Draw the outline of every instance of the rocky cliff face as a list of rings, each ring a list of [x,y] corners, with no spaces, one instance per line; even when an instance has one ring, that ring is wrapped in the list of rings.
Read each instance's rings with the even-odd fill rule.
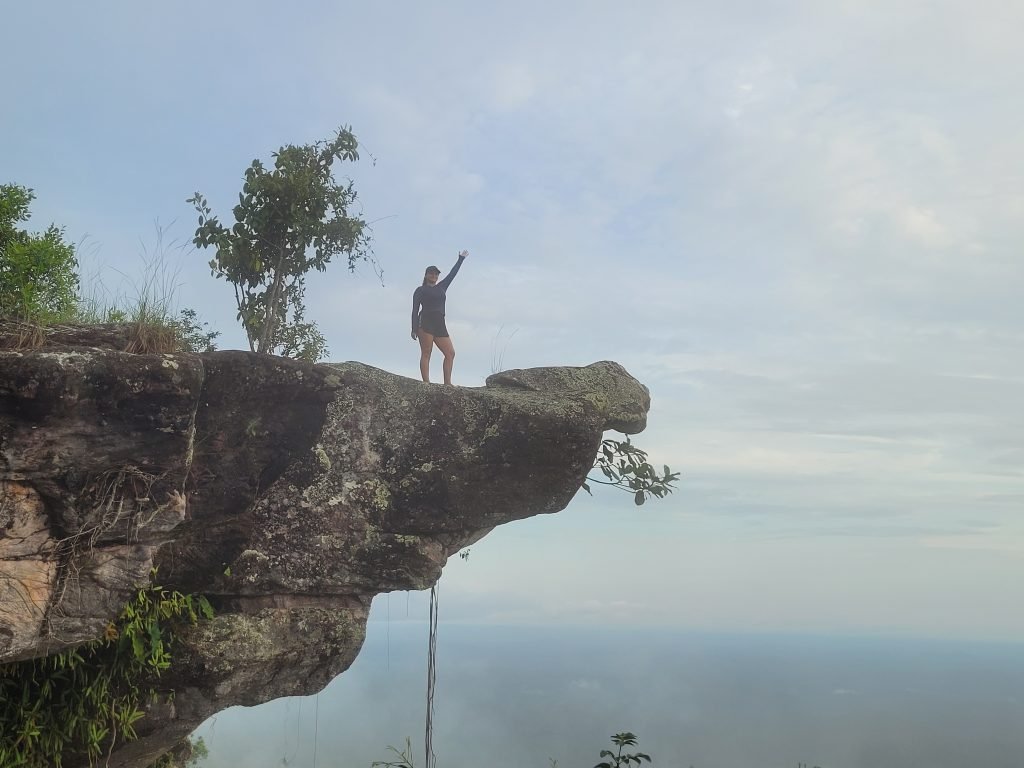
[[[228,706],[315,692],[350,665],[361,647],[370,601],[381,591],[426,588],[436,582],[448,557],[504,522],[563,509],[579,489],[606,429],[635,433],[645,428],[649,392],[616,363],[503,372],[478,389],[423,384],[357,363],[315,366],[239,351],[200,355],[141,355],[118,351],[117,339],[67,333],[38,350],[0,352],[0,663],[33,657],[97,638],[155,565],[164,585],[209,596],[218,615],[182,636],[174,665],[160,683],[176,691],[173,705],[152,709],[139,725],[142,738],[115,753],[109,765],[145,765],[212,713]]]

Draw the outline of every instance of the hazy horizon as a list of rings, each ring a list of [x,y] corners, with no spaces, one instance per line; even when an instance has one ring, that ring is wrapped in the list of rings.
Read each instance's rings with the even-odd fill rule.
[[[798,762],[829,768],[1017,768],[1024,745],[1024,645],[896,638],[709,633],[614,629],[445,625],[443,618],[439,631],[434,745],[440,767],[548,768],[549,757],[564,767],[594,765],[612,733],[629,729],[660,768],[795,768]],[[365,647],[353,666],[317,696],[283,699],[255,708],[233,708],[218,714],[197,731],[211,751],[206,768],[312,766],[316,733],[317,766],[363,766],[388,758],[387,745],[402,747],[410,736],[416,764],[422,764],[427,635],[425,622],[371,621]]]
[[[1024,639],[1019,587],[1024,581],[1024,143],[1021,139],[1024,3],[1001,0],[652,0],[631,6],[602,0],[490,4],[461,0],[348,4],[328,0],[118,3],[39,0],[6,7],[0,42],[11,64],[0,121],[0,181],[34,188],[33,230],[56,222],[80,248],[83,271],[118,296],[140,282],[159,222],[179,306],[198,308],[225,348],[246,348],[230,284],[209,277],[209,253],[190,249],[196,218],[186,199],[200,190],[220,217],[230,217],[246,166],[285,145],[314,142],[349,124],[360,141],[362,160],[341,170],[355,185],[384,279],[336,263],[308,280],[306,319],[318,323],[336,362],[351,359],[417,379],[418,348],[409,337],[410,299],[428,263],[447,271],[462,248],[471,252],[447,296],[447,324],[457,351],[454,383],[478,387],[494,369],[617,361],[652,390],[648,429],[634,439],[655,463],[682,473],[675,494],[636,509],[628,496],[579,494],[565,511],[501,526],[447,566],[442,585],[438,747],[443,766],[499,765],[533,734],[548,734],[514,765],[592,765],[611,731],[632,728],[659,764],[719,768],[806,763],[827,768],[1019,768],[1023,752],[1018,660],[991,642]],[[421,652],[395,650],[387,676],[379,667],[381,616],[397,598],[375,602],[371,640],[353,668],[321,696],[321,755],[347,754],[343,736],[357,743],[364,764],[421,727]],[[707,649],[690,636],[678,656],[645,640],[588,650],[587,667],[567,678],[569,625],[595,632],[619,624],[740,635],[749,644]],[[308,706],[294,701],[269,710],[221,714],[213,736],[238,728],[243,746],[290,722],[308,742]],[[454,645],[477,625],[532,627],[551,636],[558,662],[502,649],[499,632],[479,648]],[[813,677],[798,648],[807,636],[885,636],[876,656],[830,642],[812,644],[822,661]],[[643,648],[659,658],[630,687],[604,671],[638,662]],[[900,648],[938,648],[921,635],[985,650],[918,658]],[[749,650],[780,631],[796,639],[774,658]],[[471,725],[473,755],[460,755],[457,717]],[[549,719],[562,710],[577,716],[560,741]],[[1009,689],[992,672],[992,658],[1013,674]],[[291,754],[277,743],[260,754],[269,760]],[[421,595],[410,597],[412,617],[425,615]],[[346,717],[365,725],[365,733],[341,729]]]

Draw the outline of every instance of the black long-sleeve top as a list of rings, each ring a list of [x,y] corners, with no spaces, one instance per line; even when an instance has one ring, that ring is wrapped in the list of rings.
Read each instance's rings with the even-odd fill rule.
[[[420,312],[426,313],[431,312],[444,314],[447,288],[457,274],[466,257],[460,255],[455,265],[445,278],[432,285],[422,285],[415,289],[413,296],[412,319],[412,329],[414,333],[418,330]]]

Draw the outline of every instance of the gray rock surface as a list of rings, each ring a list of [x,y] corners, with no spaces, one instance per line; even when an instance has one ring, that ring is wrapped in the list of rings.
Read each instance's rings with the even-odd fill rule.
[[[156,565],[162,585],[209,596],[218,614],[180,636],[174,664],[159,685],[175,691],[173,705],[155,705],[138,726],[142,739],[115,751],[109,765],[146,765],[211,714],[228,706],[316,692],[352,663],[362,643],[372,596],[389,590],[427,588],[436,582],[448,557],[504,522],[562,510],[581,486],[606,429],[635,432],[644,428],[650,393],[617,364],[510,371],[492,376],[481,389],[424,384],[360,364],[314,365],[237,351],[181,356],[131,354],[78,339],[68,330],[58,345],[23,351],[0,351],[0,662],[29,658],[96,638]]]

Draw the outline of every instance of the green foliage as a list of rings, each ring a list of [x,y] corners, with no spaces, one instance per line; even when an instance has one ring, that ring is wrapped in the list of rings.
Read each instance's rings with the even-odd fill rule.
[[[272,171],[256,158],[246,171],[239,202],[233,209],[235,223],[229,227],[221,223],[199,191],[190,199],[200,216],[193,241],[197,247],[214,249],[215,255],[210,262],[211,273],[234,285],[239,318],[247,334],[251,350],[262,353],[274,353],[314,361],[326,356],[326,341],[315,325],[304,320],[305,275],[314,269],[322,273],[334,256],[346,255],[350,271],[354,271],[357,261],[369,259],[369,237],[365,221],[347,213],[357,199],[352,181],[340,185],[333,177],[334,162],[358,160],[357,140],[348,128],[341,128],[333,139],[300,146],[285,145],[275,153]]]
[[[630,732],[621,732],[610,737],[617,750],[601,750],[599,758],[608,758],[597,764],[593,768],[629,768],[633,765],[640,766],[643,762],[652,763],[652,758],[648,754],[637,751],[628,753],[623,751],[627,747],[636,747],[638,743],[637,736]],[[414,768],[410,738],[406,737],[404,750],[400,751],[392,745],[386,748],[395,755],[395,759],[387,761],[375,761],[371,763],[371,768]],[[549,757],[549,768],[557,768],[558,761]],[[811,768],[807,763],[798,763],[796,768]],[[822,768],[817,765],[813,768]]]
[[[609,439],[603,441],[594,465],[604,476],[604,480],[588,477],[582,488],[591,494],[589,483],[595,483],[612,486],[632,494],[636,505],[643,505],[650,495],[661,499],[674,490],[674,484],[678,479],[680,473],[673,473],[666,464],[660,474],[649,462],[647,453],[631,443],[627,435],[624,441]]]
[[[111,296],[98,279],[93,282],[89,295],[80,297],[73,322],[86,325],[103,324],[122,324],[130,327],[132,342],[129,351],[144,353],[201,352],[213,351],[219,332],[209,330],[208,323],[201,321],[195,309],[185,308],[175,314],[176,299],[182,284],[179,279],[179,268],[168,260],[168,253],[183,250],[184,246],[175,240],[165,241],[165,230],[157,224],[154,245],[147,249],[144,245],[140,260],[140,275],[137,279],[125,276],[131,287],[127,294]]]
[[[144,716],[139,703],[154,695],[152,683],[170,666],[174,627],[214,616],[206,597],[186,595],[153,584],[139,589],[133,599],[124,608],[118,620],[109,624],[103,639],[56,654],[0,667],[0,766],[23,766],[27,768],[61,768],[65,759],[86,758],[91,766],[118,740],[124,741],[136,739],[135,723]]]
[[[31,189],[15,185],[0,185],[0,316],[33,322],[52,322],[66,319],[73,314],[77,303],[78,277],[74,246],[63,241],[64,231],[52,224],[44,232],[33,234],[16,226],[29,218],[29,207],[35,196]]]
[[[628,753],[623,753],[624,747],[635,747],[637,743],[636,735],[628,731],[612,735],[611,740],[618,748],[616,752],[608,750],[602,750],[599,757],[611,759],[599,763],[593,768],[618,768],[627,767],[634,763],[639,766],[642,761],[651,762],[650,756],[642,752]]]
[[[220,331],[209,331],[207,322],[201,322],[195,310],[188,308],[181,310],[177,318],[170,321],[170,325],[182,348],[186,351],[199,353],[215,351],[216,347],[213,340],[220,336]]]
[[[99,299],[95,294],[81,295],[77,260],[73,246],[63,242],[63,230],[51,225],[43,234],[33,235],[17,227],[18,223],[28,219],[30,202],[35,198],[30,189],[14,185],[2,185],[0,189],[0,317],[24,322],[25,345],[30,347],[45,340],[45,326],[61,323],[79,325],[120,324],[128,326],[129,351],[139,353],[189,351],[211,351],[219,332],[211,331],[193,309],[183,309],[176,317],[172,308],[179,285],[176,271],[166,266],[163,230],[158,227],[155,249],[142,254],[143,276],[140,282],[133,282],[134,296]]]

